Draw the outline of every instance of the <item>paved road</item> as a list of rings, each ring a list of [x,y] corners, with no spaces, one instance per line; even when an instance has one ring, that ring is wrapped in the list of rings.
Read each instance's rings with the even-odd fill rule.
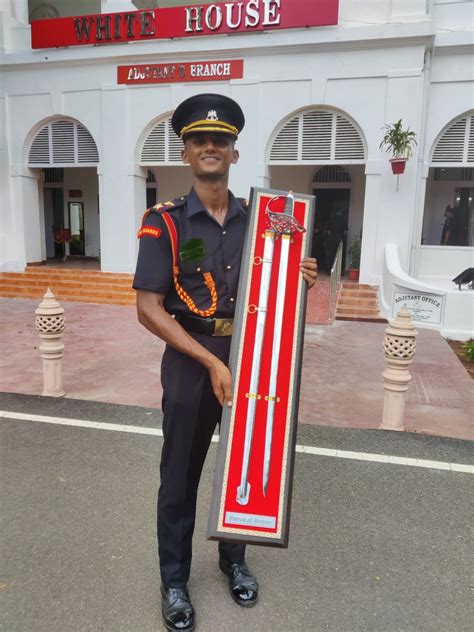
[[[217,566],[216,545],[205,538],[215,446],[211,447],[199,499],[192,578],[189,588],[197,611],[199,632],[429,632],[462,632],[472,629],[472,563],[470,534],[473,474],[304,454],[297,455],[289,550],[249,547],[248,560],[261,584],[261,599],[256,608],[246,611],[233,604]],[[161,630],[154,533],[156,489],[161,438],[132,432],[136,426],[159,428],[161,415],[154,410],[89,402],[4,394],[0,396],[0,410],[18,413],[82,419],[132,426],[127,433],[1,417],[2,513],[1,629],[10,632],[148,632]],[[472,464],[472,444],[458,440],[376,431],[303,426],[299,428],[298,444],[463,464]]]

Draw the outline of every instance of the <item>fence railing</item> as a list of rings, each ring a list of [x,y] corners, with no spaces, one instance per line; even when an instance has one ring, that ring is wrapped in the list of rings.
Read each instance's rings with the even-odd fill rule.
[[[342,270],[343,247],[343,243],[341,239],[331,268],[330,283],[329,308],[329,319],[331,322],[334,318],[337,300],[340,287]]]

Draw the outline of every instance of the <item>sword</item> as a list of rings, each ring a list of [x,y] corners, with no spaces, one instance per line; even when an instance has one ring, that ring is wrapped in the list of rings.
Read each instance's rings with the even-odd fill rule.
[[[242,505],[246,505],[249,501],[250,485],[248,481],[249,463],[252,444],[255,419],[255,412],[258,395],[258,391],[263,341],[267,310],[268,298],[273,258],[275,231],[270,229],[265,231],[265,241],[262,265],[262,273],[257,312],[257,321],[252,364],[249,392],[247,396],[249,400],[247,414],[241,477],[241,482],[237,489],[237,502]]]
[[[294,218],[294,197],[291,190],[287,197],[284,214],[268,211],[270,222],[276,233],[281,234],[281,248],[277,290],[270,375],[269,395],[265,398],[268,402],[265,441],[263,473],[263,493],[266,495],[269,480],[273,434],[275,404],[279,401],[276,391],[283,322],[289,253],[292,233],[306,231]]]
[[[270,226],[265,232],[265,243],[262,264],[262,274],[257,311],[258,312],[249,391],[247,395],[249,402],[247,413],[241,480],[237,490],[237,502],[243,506],[249,503],[250,485],[248,478],[250,458],[255,420],[256,403],[259,398],[258,391],[262,351],[272,267],[275,235],[279,234],[283,236],[287,234],[288,238],[282,241],[288,242],[285,248],[289,248],[291,234],[297,230],[301,231],[305,230],[293,216],[294,195],[290,192],[286,200],[285,213],[271,211],[271,202],[284,196],[278,196],[270,200],[266,210]],[[280,306],[281,318],[283,314],[284,292],[286,284],[286,274],[288,258],[287,253],[284,268],[285,280],[281,292]],[[275,375],[274,380],[276,389],[276,377],[278,361],[275,366],[272,360],[272,370]],[[281,339],[282,322],[279,326],[279,341]],[[281,346],[278,342],[278,354]],[[278,287],[279,291],[281,285],[279,280]],[[271,437],[269,449],[271,450]],[[280,262],[280,272],[282,266]]]

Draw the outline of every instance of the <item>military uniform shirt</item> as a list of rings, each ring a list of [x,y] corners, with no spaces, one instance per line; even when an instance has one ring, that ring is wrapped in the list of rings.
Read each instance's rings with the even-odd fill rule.
[[[179,272],[179,284],[188,293],[198,309],[205,310],[210,307],[212,300],[209,290],[204,282],[203,272],[210,272],[215,282],[218,302],[215,317],[233,317],[235,308],[241,259],[246,226],[246,210],[242,203],[230,192],[228,210],[223,227],[218,223],[207,210],[193,188],[187,197],[175,199],[172,207],[163,208],[173,220],[178,234],[180,251],[190,239],[200,239],[204,242],[205,254],[200,260],[184,262],[178,258]],[[159,213],[153,212],[146,217],[144,225],[158,229],[153,236],[145,234],[141,237],[136,271],[133,284],[134,288],[158,293],[165,296],[164,307],[171,314],[194,314],[176,294],[173,279],[173,260],[169,232],[163,219]]]

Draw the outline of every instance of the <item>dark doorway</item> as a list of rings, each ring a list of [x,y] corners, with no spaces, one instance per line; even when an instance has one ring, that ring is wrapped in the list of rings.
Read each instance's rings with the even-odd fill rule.
[[[152,206],[156,205],[157,201],[157,193],[156,188],[147,188],[146,191],[146,206],[147,208],[151,208]]]
[[[318,259],[318,267],[329,273],[340,241],[343,240],[343,263],[346,257],[348,220],[350,201],[350,188],[336,189],[328,188],[320,189],[314,188],[313,193],[316,197],[316,210],[315,225],[312,246],[312,255]]]
[[[47,258],[61,258],[64,254],[64,245],[58,237],[64,227],[64,202],[63,187],[59,188],[44,188],[44,195],[45,229],[46,236]]]
[[[472,188],[462,187],[464,188],[456,188],[455,193],[453,228],[454,237],[452,245],[463,246],[472,246],[472,202],[474,191]]]

